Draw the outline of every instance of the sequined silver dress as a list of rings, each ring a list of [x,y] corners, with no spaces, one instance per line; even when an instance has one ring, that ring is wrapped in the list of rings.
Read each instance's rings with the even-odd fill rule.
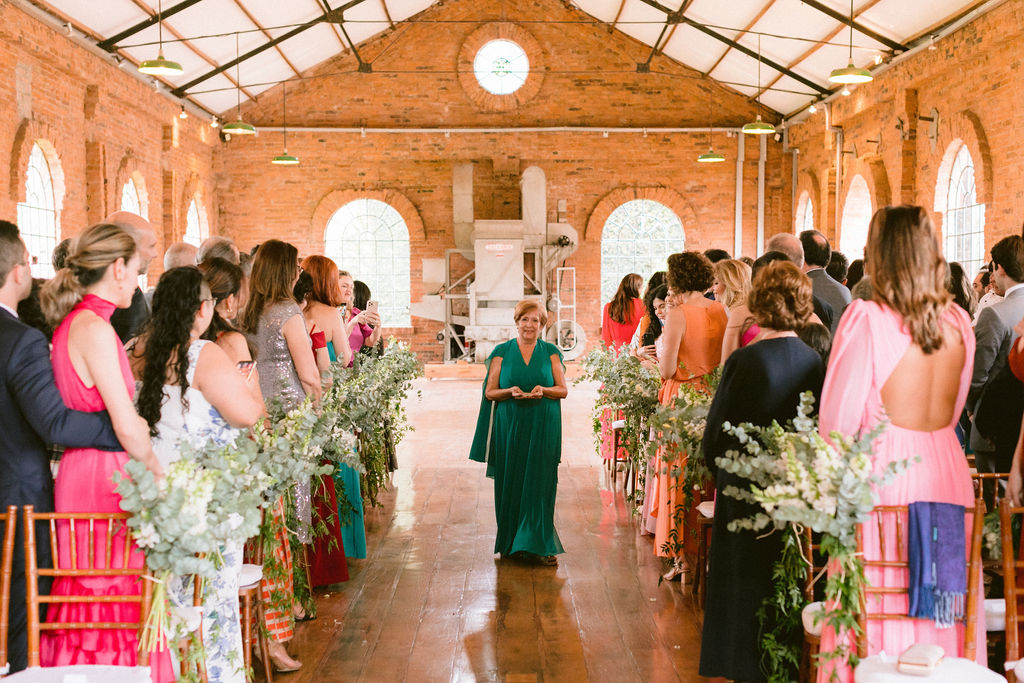
[[[303,402],[305,395],[297,371],[282,330],[285,323],[293,317],[302,315],[298,305],[291,301],[283,301],[267,306],[261,316],[257,332],[247,336],[257,349],[255,355],[261,390],[265,399],[269,400],[275,397],[281,400],[284,410],[291,410]],[[294,491],[296,511],[299,521],[298,538],[303,543],[311,543],[311,487],[308,481],[297,484]]]

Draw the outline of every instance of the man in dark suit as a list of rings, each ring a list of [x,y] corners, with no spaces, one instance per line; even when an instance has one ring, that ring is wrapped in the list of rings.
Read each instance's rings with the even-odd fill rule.
[[[817,230],[806,230],[800,233],[799,237],[804,253],[804,264],[802,268],[811,280],[813,294],[827,301],[833,310],[834,318],[830,332],[834,335],[841,316],[846,307],[851,302],[851,295],[849,290],[830,276],[826,270],[831,257],[831,247],[826,237]]]
[[[107,217],[105,222],[117,225],[129,233],[135,241],[140,259],[139,274],[146,275],[150,263],[157,253],[157,246],[155,234],[148,220],[132,212],[118,211]],[[110,321],[123,344],[138,335],[150,317],[150,310],[144,292],[140,287],[136,287],[131,304],[128,309],[116,309]]]
[[[87,413],[69,410],[64,404],[55,383],[46,339],[42,332],[22,323],[16,315],[17,303],[30,294],[32,283],[28,252],[14,224],[0,220],[0,435],[0,507],[34,505],[36,511],[53,511],[53,482],[47,452],[47,443],[59,443],[67,446],[122,450],[106,413]],[[9,659],[12,671],[24,669],[27,664],[27,652],[23,523],[18,519],[10,606]],[[40,524],[36,529],[39,566],[52,566],[47,524]],[[49,586],[41,581],[41,589],[48,593]]]

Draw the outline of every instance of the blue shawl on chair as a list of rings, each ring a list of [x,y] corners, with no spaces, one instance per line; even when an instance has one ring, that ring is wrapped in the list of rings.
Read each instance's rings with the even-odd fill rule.
[[[948,628],[964,617],[967,580],[965,527],[965,507],[956,504],[933,502],[916,502],[909,505],[908,557],[910,578],[909,587],[909,617],[933,619],[937,628]]]

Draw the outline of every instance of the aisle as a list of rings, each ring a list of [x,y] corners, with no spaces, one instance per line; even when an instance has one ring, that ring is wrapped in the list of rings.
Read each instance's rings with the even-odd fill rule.
[[[300,673],[275,677],[283,681],[509,681],[698,681],[699,616],[688,590],[682,593],[679,584],[657,586],[662,563],[652,555],[650,540],[640,538],[619,493],[613,498],[593,446],[591,424],[594,387],[572,387],[563,408],[564,440],[555,522],[566,551],[557,570],[498,561],[493,554],[494,524],[492,482],[484,477],[482,465],[467,460],[480,394],[480,383],[421,380],[407,404],[414,431],[402,444],[392,492],[385,496],[384,507],[367,511],[368,559],[349,561],[351,581],[319,597],[320,617],[298,627],[296,655],[305,663]]]

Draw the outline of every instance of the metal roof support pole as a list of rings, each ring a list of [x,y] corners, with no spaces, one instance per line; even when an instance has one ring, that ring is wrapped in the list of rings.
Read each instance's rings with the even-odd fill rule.
[[[767,140],[769,136],[765,135],[759,135],[759,142],[758,175],[757,215],[756,242],[757,242],[756,253],[759,255],[763,252],[765,239],[765,227],[764,223],[765,213],[766,162],[767,150]]]
[[[745,135],[741,134],[737,134],[736,174],[735,187],[734,230],[734,245],[733,252],[738,259],[742,254],[743,222],[743,169],[745,157]]]

